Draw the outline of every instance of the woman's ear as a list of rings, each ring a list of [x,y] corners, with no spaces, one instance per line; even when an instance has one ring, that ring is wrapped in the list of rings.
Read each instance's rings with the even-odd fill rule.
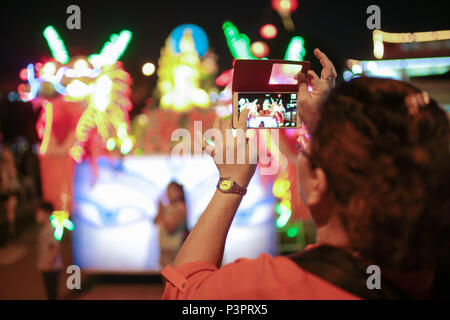
[[[308,207],[312,207],[317,205],[321,202],[325,195],[327,190],[327,181],[325,172],[319,167],[311,170],[311,173],[309,181],[310,186],[308,187],[309,191],[305,200]]]

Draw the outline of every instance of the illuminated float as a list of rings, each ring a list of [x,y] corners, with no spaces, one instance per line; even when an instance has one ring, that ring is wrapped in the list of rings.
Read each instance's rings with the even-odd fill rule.
[[[63,41],[53,26],[49,26],[42,32],[51,50],[53,58],[30,64],[20,72],[20,78],[27,82],[20,84],[18,90],[22,101],[31,102],[34,108],[40,109],[40,115],[36,125],[38,135],[41,140],[39,151],[43,196],[45,200],[52,202],[57,210],[52,217],[52,225],[56,228],[55,237],[60,241],[63,228],[73,229],[73,226],[68,218],[68,212],[72,212],[72,194],[74,162],[79,163],[87,157],[95,167],[97,157],[117,148],[123,154],[130,152],[135,140],[129,133],[129,125],[128,112],[132,106],[129,99],[131,78],[123,69],[119,60],[128,45],[132,35],[130,31],[124,30],[118,34],[113,34],[100,53],[88,56],[79,56],[70,58]]]

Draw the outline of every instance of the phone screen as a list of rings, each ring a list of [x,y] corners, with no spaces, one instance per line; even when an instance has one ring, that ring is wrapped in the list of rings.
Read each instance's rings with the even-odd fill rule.
[[[243,110],[248,108],[248,117],[247,124],[248,128],[294,128],[298,126],[297,119],[297,93],[238,93],[237,99],[238,115]]]

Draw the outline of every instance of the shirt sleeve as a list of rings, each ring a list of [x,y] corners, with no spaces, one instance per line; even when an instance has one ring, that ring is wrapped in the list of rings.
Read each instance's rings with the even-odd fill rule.
[[[193,262],[187,263],[175,268],[169,265],[164,268],[161,274],[166,280],[166,284],[162,299],[177,299],[181,300],[186,299],[205,300],[242,299],[255,298],[265,285],[264,277],[261,276],[266,264],[272,257],[267,254],[262,254],[256,259],[241,258],[220,268],[208,262]]]

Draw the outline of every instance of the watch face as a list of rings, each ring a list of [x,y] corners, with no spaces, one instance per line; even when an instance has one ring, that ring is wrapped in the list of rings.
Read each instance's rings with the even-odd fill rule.
[[[226,191],[230,189],[232,185],[232,181],[231,180],[225,179],[226,180],[222,180],[219,186],[219,187],[221,190]]]

